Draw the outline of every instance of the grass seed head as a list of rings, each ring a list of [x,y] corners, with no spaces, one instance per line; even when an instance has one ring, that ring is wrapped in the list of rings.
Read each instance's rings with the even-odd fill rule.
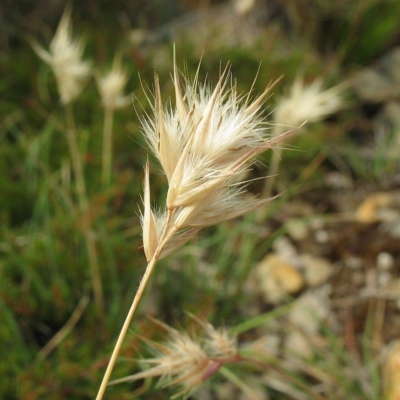
[[[45,50],[35,42],[32,44],[34,49],[41,59],[51,66],[56,79],[61,102],[65,105],[76,99],[82,91],[83,86],[89,75],[91,70],[91,63],[82,60],[84,45],[82,38],[72,39],[71,12],[68,8],[64,13],[54,37],[49,46],[49,51]]]
[[[217,358],[226,358],[235,357],[237,354],[237,338],[229,333],[227,329],[215,329],[211,324],[207,324],[206,329],[207,336],[204,342],[206,351],[210,356]]]
[[[275,146],[286,137],[288,133],[272,138],[268,133],[267,123],[260,112],[270,88],[252,102],[245,96],[239,95],[230,77],[228,66],[213,89],[206,83],[198,83],[198,72],[192,82],[185,76],[182,90],[176,65],[174,62],[174,82],[176,106],[163,107],[161,92],[157,77],[155,84],[155,102],[153,106],[154,118],[144,118],[143,123],[143,131],[151,149],[160,162],[168,180],[169,185],[166,202],[166,208],[173,217],[173,224],[176,230],[195,230],[243,215],[268,200],[244,199],[246,183],[240,181],[241,173],[250,167],[258,154]]]
[[[114,59],[113,65],[111,70],[107,74],[103,75],[97,75],[96,79],[98,87],[101,97],[103,106],[106,108],[110,108],[114,109],[121,108],[129,104],[130,100],[130,96],[124,96],[123,94],[124,88],[127,82],[128,78],[127,72],[123,70],[121,64],[121,58],[118,54]]]
[[[167,341],[163,343],[157,343],[147,339],[143,339],[149,345],[150,349],[154,356],[150,358],[141,361],[152,366],[142,372],[118,380],[111,383],[117,383],[137,380],[152,377],[160,377],[160,386],[165,387],[173,386],[178,388],[178,392],[171,398],[176,398],[182,395],[188,396],[194,391],[205,381],[216,373],[222,365],[236,361],[232,357],[237,354],[236,347],[236,338],[232,337],[225,331],[220,331],[216,329],[211,325],[207,323],[201,323],[206,332],[204,337],[193,338],[184,332],[180,332],[165,324],[155,320],[155,322],[167,331],[169,336]]]
[[[289,94],[279,99],[276,110],[274,114],[275,122],[277,126],[290,127],[296,127],[305,122],[316,122],[336,112],[343,107],[343,100],[340,93],[343,91],[343,86],[339,85],[326,90],[323,89],[323,81],[319,78],[307,86],[301,77],[297,77],[290,89]]]

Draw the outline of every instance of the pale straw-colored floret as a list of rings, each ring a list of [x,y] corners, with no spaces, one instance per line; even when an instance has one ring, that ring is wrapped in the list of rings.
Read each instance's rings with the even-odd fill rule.
[[[149,171],[149,164],[147,161],[145,168],[144,191],[144,196],[143,201],[144,207],[144,211],[141,215],[140,221],[142,226],[143,234],[143,246],[147,261],[149,261],[155,252],[158,244],[161,240],[167,221],[167,213],[153,210],[150,203],[150,194]],[[184,229],[173,236],[165,245],[163,249],[162,256],[165,257],[170,254],[190,240],[201,228],[192,228],[188,229]]]
[[[194,338],[184,332],[180,332],[165,324],[155,321],[159,325],[168,331],[169,337],[165,343],[157,343],[144,338],[142,340],[147,343],[154,357],[142,360],[140,361],[151,366],[149,369],[127,377],[113,381],[112,384],[135,381],[140,379],[152,377],[160,377],[159,385],[163,387],[176,386],[179,391],[171,398],[175,398],[183,395],[187,396],[206,380],[216,373],[222,365],[238,361],[237,353],[236,338],[231,336],[225,331],[219,331],[209,324],[202,324],[205,329],[206,336],[202,337]]]
[[[72,39],[71,14],[70,10],[66,10],[61,20],[54,37],[49,46],[49,52],[44,49],[35,42],[32,44],[34,49],[39,56],[44,61],[51,66],[56,79],[61,102],[67,104],[76,99],[82,91],[83,86],[89,75],[91,70],[91,63],[82,60],[84,45],[82,38]]]
[[[231,334],[229,332],[227,329],[216,329],[210,324],[205,325],[207,336],[204,341],[204,347],[207,354],[213,357],[218,358],[224,358],[235,357],[237,354],[237,338]]]
[[[114,60],[112,68],[107,74],[103,75],[97,75],[96,79],[98,87],[101,97],[103,106],[106,108],[110,108],[115,109],[122,108],[130,103],[130,96],[124,96],[123,92],[128,79],[127,72],[122,69],[121,62],[121,58],[118,54]]]
[[[142,378],[160,376],[160,386],[166,387],[169,386],[177,386],[182,389],[176,394],[177,397],[184,393],[190,392],[203,382],[212,361],[208,357],[198,342],[185,333],[183,333],[170,329],[170,337],[167,343],[161,344],[153,343],[153,348],[154,358],[146,359],[142,361],[153,366],[147,370],[130,377],[134,380]]]
[[[316,122],[340,110],[343,106],[343,100],[341,94],[344,88],[343,85],[338,85],[324,91],[322,79],[317,79],[307,86],[299,75],[295,80],[287,96],[282,97],[278,100],[276,109],[274,113],[274,122],[279,126],[286,127],[296,127],[305,122]]]
[[[272,138],[268,134],[267,124],[260,112],[261,108],[270,88],[252,102],[248,96],[239,96],[230,78],[228,68],[223,72],[214,90],[206,84],[202,85],[198,83],[198,73],[192,83],[186,79],[182,95],[176,63],[174,66],[174,80],[176,107],[163,107],[159,83],[156,78],[155,90],[154,118],[144,118],[143,123],[143,131],[151,149],[160,162],[169,183],[165,214],[161,217],[166,229],[173,229],[179,233],[186,230],[183,236],[173,247],[172,251],[179,247],[201,228],[243,215],[269,200],[245,199],[243,195],[247,183],[239,181],[243,171],[249,168],[257,155],[281,142],[289,133]],[[154,229],[158,225],[157,218],[151,210],[149,196],[145,196],[143,223],[144,247],[148,261],[153,256],[160,241]],[[149,193],[149,184],[147,176],[145,182],[145,192]]]

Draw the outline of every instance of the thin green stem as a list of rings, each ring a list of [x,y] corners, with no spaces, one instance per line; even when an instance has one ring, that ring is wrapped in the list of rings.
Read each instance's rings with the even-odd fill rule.
[[[90,215],[90,211],[89,204],[84,177],[82,161],[78,145],[72,106],[70,103],[66,105],[66,118],[67,130],[66,134],[71,160],[76,182],[76,189],[81,217],[81,224],[88,255],[88,259],[94,295],[97,311],[100,317],[104,317],[104,299],[99,267],[98,257]]]
[[[154,255],[150,260],[147,266],[132,303],[121,330],[114,348],[105,373],[102,380],[96,399],[97,400],[101,400],[103,397],[122,345],[122,344],[138,306],[154,270],[157,262],[161,254],[164,247],[171,238],[176,232],[176,227],[171,225],[173,212],[169,212],[167,222],[163,233]]]
[[[238,325],[230,330],[231,333],[237,335],[241,334],[257,327],[266,325],[271,321],[275,320],[280,317],[287,314],[293,306],[293,304],[289,303],[266,313],[253,317]]]
[[[89,209],[89,205],[87,196],[83,170],[82,161],[78,145],[77,137],[74,118],[73,113],[72,105],[70,103],[66,105],[66,114],[67,136],[67,140],[71,159],[72,167],[73,168],[76,182],[76,189],[78,198],[79,206],[81,213],[86,213]]]
[[[102,180],[103,188],[105,189],[110,186],[112,171],[112,166],[113,144],[113,137],[112,132],[114,111],[114,107],[106,107],[104,117],[103,137],[102,160]]]

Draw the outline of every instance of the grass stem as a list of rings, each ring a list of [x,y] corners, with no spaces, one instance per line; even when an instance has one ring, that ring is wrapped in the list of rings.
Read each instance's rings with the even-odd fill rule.
[[[104,119],[103,136],[102,161],[102,180],[103,188],[106,189],[110,185],[112,172],[112,164],[113,144],[112,129],[113,125],[114,107],[105,107]]]
[[[79,150],[73,113],[72,105],[70,103],[66,105],[66,118],[67,130],[66,134],[71,160],[76,182],[76,189],[81,217],[81,224],[88,255],[88,259],[94,295],[97,311],[101,319],[104,315],[104,299],[99,267],[98,256],[89,211],[89,204],[84,177],[81,155]]]
[[[114,348],[105,373],[102,380],[96,399],[97,400],[101,400],[103,397],[118,356],[124,339],[128,330],[141,298],[153,272],[156,264],[157,260],[154,256],[148,264],[130,308],[118,337],[117,341]]]
[[[89,297],[85,294],[80,301],[71,316],[66,323],[56,334],[40,351],[35,359],[35,363],[39,363],[43,361],[65,338],[72,330],[78,322],[87,306],[89,301]]]
[[[130,308],[123,325],[112,353],[104,375],[97,395],[95,400],[102,400],[109,381],[123,342],[137,308],[155,268],[155,266],[159,258],[164,247],[176,232],[175,226],[171,225],[173,212],[169,212],[168,216],[168,220],[156,250],[153,256],[149,261]]]

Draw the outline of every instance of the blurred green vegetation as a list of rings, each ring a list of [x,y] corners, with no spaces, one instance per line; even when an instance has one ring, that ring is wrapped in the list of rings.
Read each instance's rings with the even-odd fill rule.
[[[98,319],[92,297],[75,327],[44,360],[37,359],[38,353],[66,323],[82,298],[91,291],[87,256],[81,231],[64,132],[65,123],[52,72],[38,58],[29,45],[27,37],[51,36],[64,8],[63,1],[51,6],[49,2],[3,2],[0,8],[4,20],[0,59],[0,300],[0,397],[4,399],[94,399],[108,359],[146,264],[141,247],[141,230],[138,216],[141,205],[143,170],[148,151],[140,130],[139,115],[152,112],[140,85],[152,89],[154,69],[159,73],[164,101],[172,97],[172,41],[141,47],[128,41],[131,28],[156,29],[188,11],[195,12],[203,2],[188,1],[95,1],[73,4],[74,33],[84,31],[87,43],[86,55],[95,61],[95,67],[101,70],[109,66],[115,51],[122,50],[124,65],[131,75],[126,90],[132,94],[134,106],[116,111],[114,126],[114,168],[112,186],[106,190],[101,187],[100,177],[103,116],[99,97],[92,79],[73,106],[79,135],[79,145],[85,161],[85,174],[106,302],[105,319]],[[268,83],[283,74],[284,80],[275,91],[275,97],[301,72],[308,81],[322,75],[332,84],[346,80],[350,72],[371,64],[384,52],[400,42],[400,3],[396,0],[345,0],[334,2],[319,0],[275,0],[276,16],[270,23],[278,27],[271,42],[262,37],[251,45],[226,46],[222,43],[209,52],[205,46],[199,75],[215,82],[222,65],[229,62],[240,93],[249,90],[258,71],[253,94],[259,94]],[[156,329],[143,316],[152,315],[167,323],[188,323],[185,311],[205,317],[212,322],[235,326],[247,319],[246,309],[254,299],[242,289],[251,267],[264,255],[283,228],[279,227],[266,239],[254,233],[258,228],[253,215],[208,229],[176,254],[162,261],[141,305],[142,315],[135,320],[131,330],[149,338],[157,335]],[[399,164],[385,160],[383,148],[373,160],[366,160],[349,133],[359,121],[368,119],[361,109],[354,108],[350,97],[348,108],[335,117],[316,125],[290,142],[289,146],[295,150],[284,153],[279,181],[289,192],[270,207],[268,218],[308,182],[321,180],[326,172],[337,168],[338,163],[332,162],[332,153],[346,164],[346,171],[356,180],[378,183],[381,175],[394,173]],[[121,377],[135,370],[137,363],[125,359],[137,359],[143,345],[135,335],[129,335],[113,375]],[[199,50],[188,35],[184,41],[176,43],[178,66],[193,76],[199,63]],[[106,399],[136,399],[140,384],[110,386]],[[151,187],[156,199],[166,193],[166,182],[151,158]],[[324,161],[306,177],[300,174],[320,155]],[[166,392],[153,391],[140,395],[141,399],[163,399]],[[265,167],[257,167],[252,176],[265,176]],[[273,96],[265,113],[272,112],[275,101]],[[263,185],[256,180],[251,189],[256,192]],[[271,398],[284,398],[272,391]],[[262,161],[268,165],[268,153]],[[363,398],[356,394],[347,398]]]

